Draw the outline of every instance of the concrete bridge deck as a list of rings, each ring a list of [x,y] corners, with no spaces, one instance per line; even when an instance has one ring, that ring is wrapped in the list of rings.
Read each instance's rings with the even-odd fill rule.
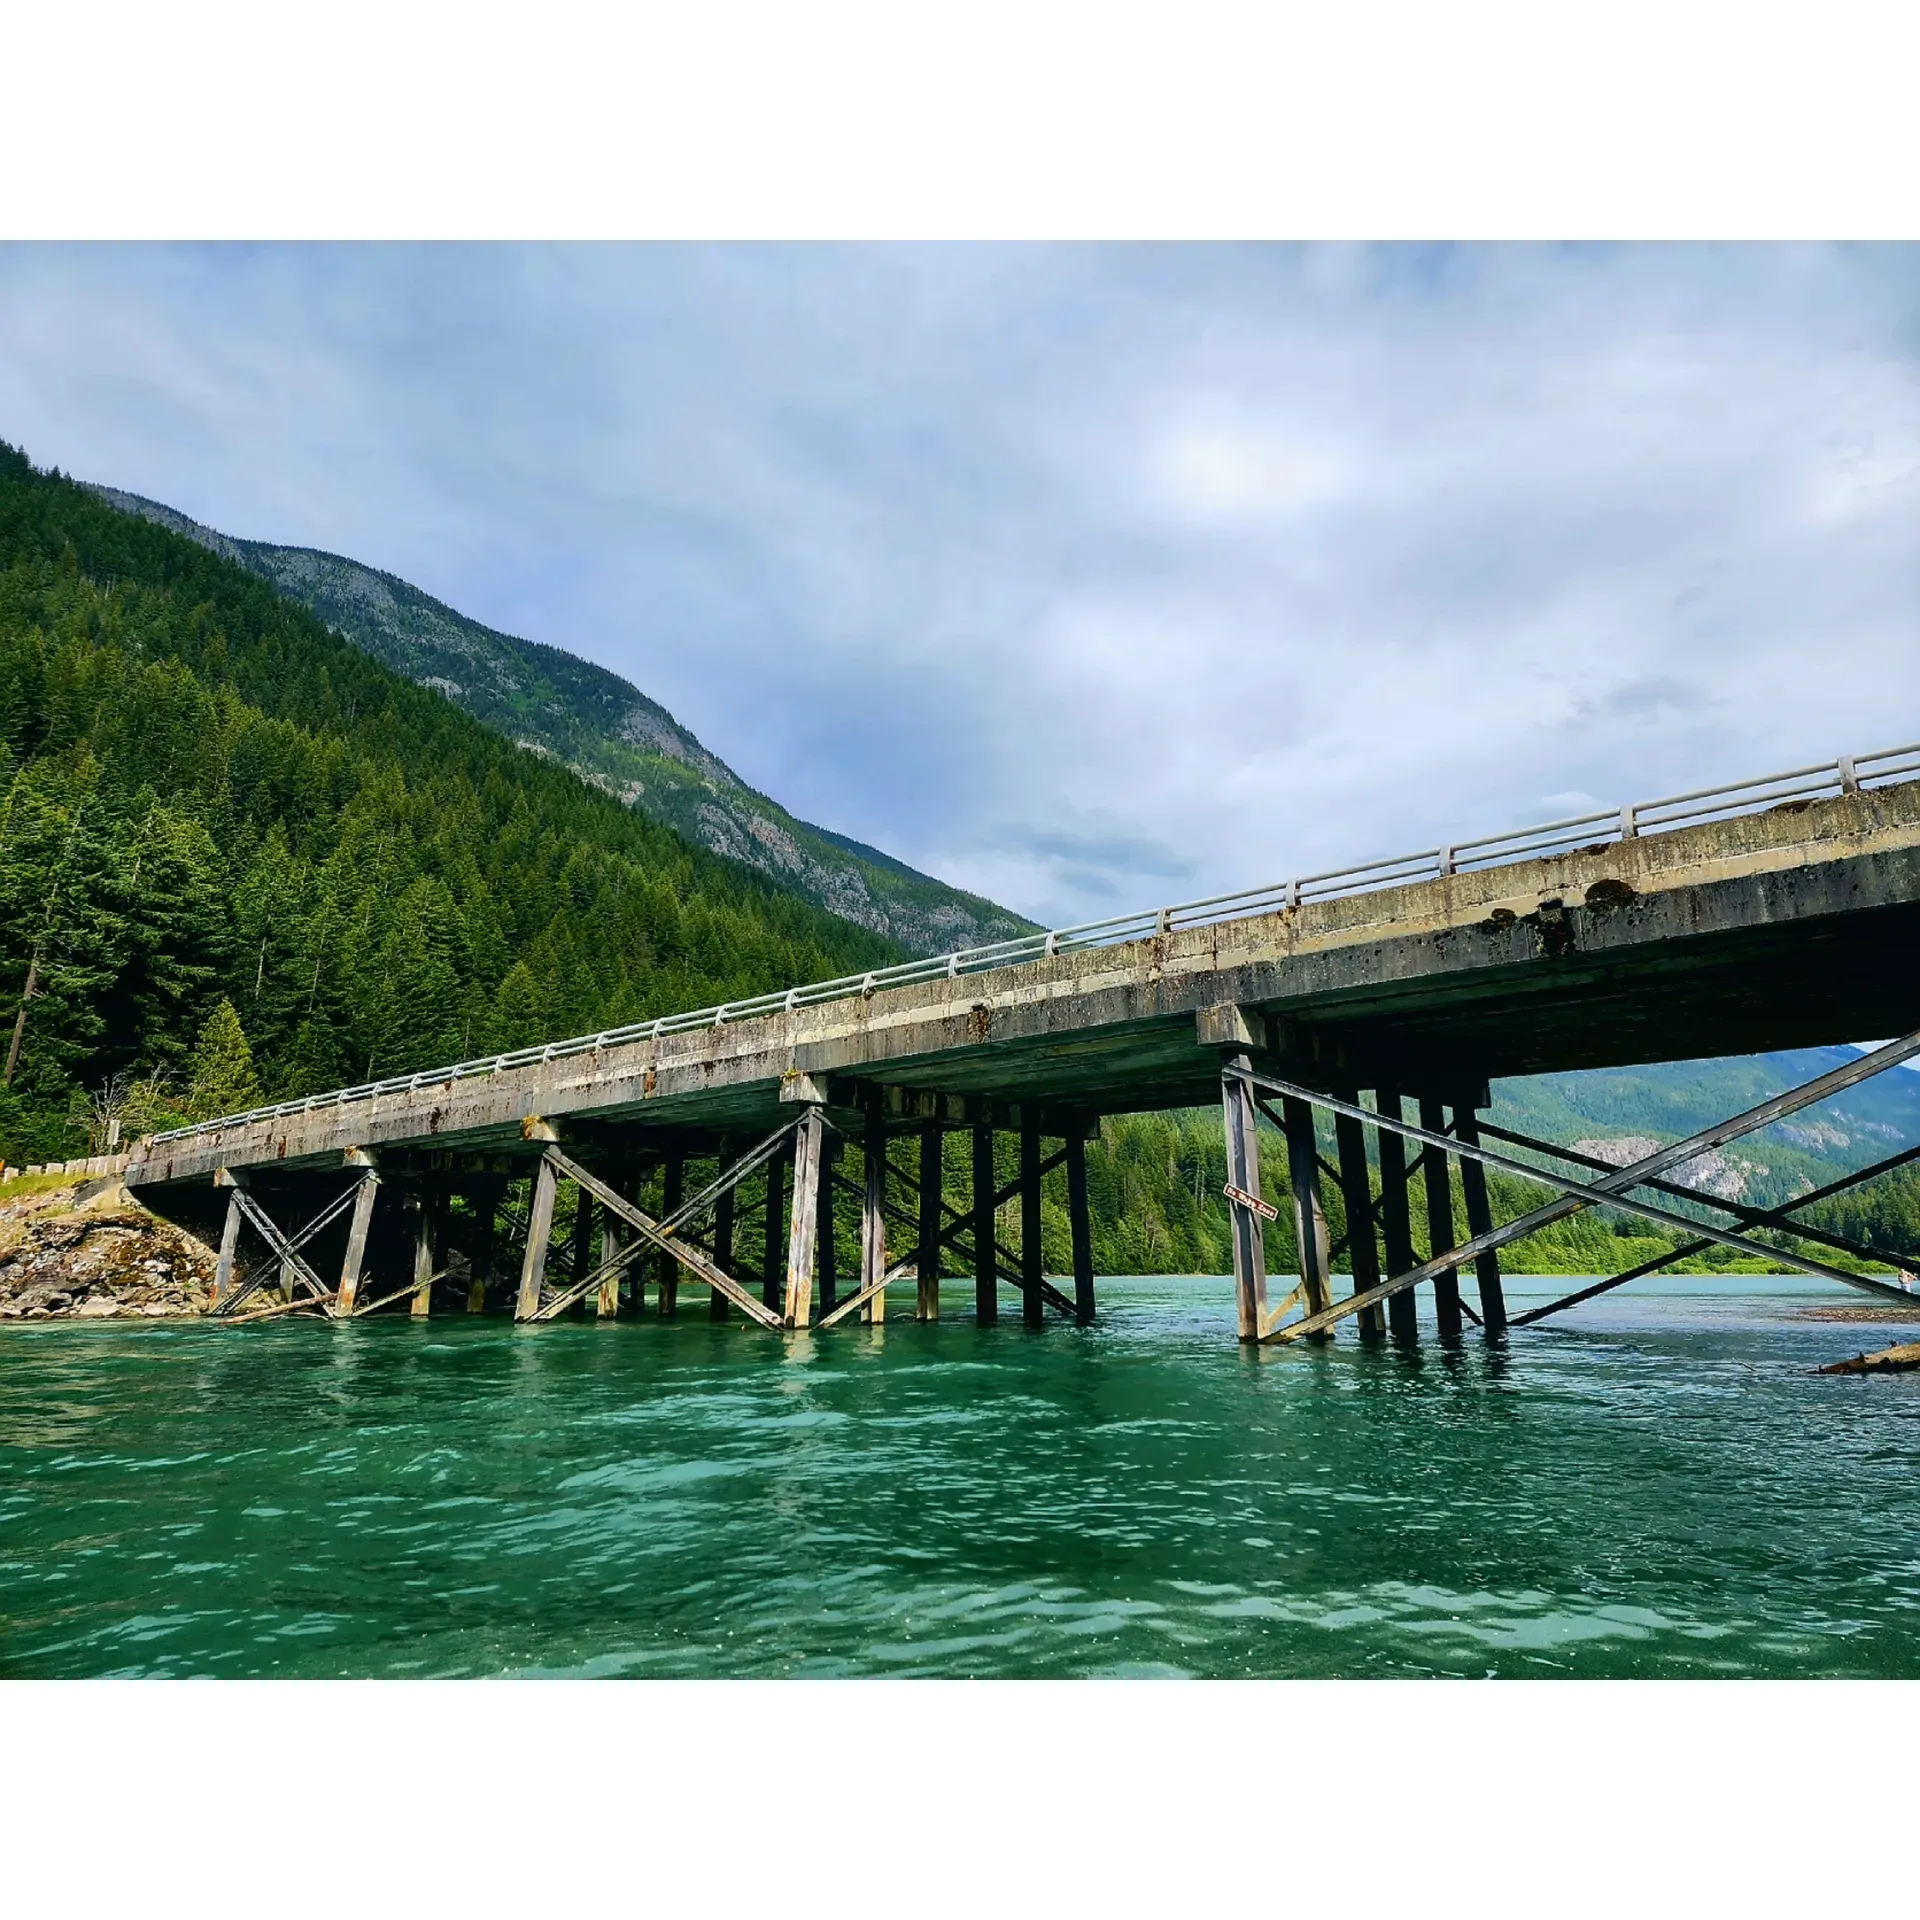
[[[1096,1113],[1202,1104],[1218,1097],[1220,1046],[1240,1037],[1316,1085],[1460,1086],[1495,1077],[1832,1043],[1907,1028],[1920,1005],[1920,781],[1091,949],[655,1037],[454,1080],[433,1078],[388,1094],[144,1143],[126,1172],[135,1189],[206,1183],[217,1168],[337,1168],[350,1148],[538,1154],[522,1132],[529,1118],[640,1130],[744,1133],[776,1125],[797,1097],[855,1106],[882,1090],[903,1117],[943,1095],[953,1122],[998,1114],[1010,1125],[1023,1102]],[[1241,1009],[1253,1026],[1222,1027],[1220,1009]]]

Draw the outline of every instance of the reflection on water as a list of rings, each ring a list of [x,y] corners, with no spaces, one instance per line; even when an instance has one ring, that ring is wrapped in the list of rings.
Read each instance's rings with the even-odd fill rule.
[[[1821,1323],[1803,1309],[1833,1299],[1798,1280],[1667,1280],[1627,1288],[1491,1352],[1475,1335],[1457,1350],[1241,1350],[1224,1281],[1104,1281],[1098,1327],[975,1330],[956,1286],[940,1326],[851,1327],[788,1342],[733,1324],[561,1325],[517,1332],[500,1321],[21,1327],[0,1334],[0,1672],[12,1674],[1515,1674],[1920,1673],[1920,1497],[1910,1465],[1920,1431],[1920,1378],[1819,1378],[1818,1363],[1913,1334],[1911,1324]],[[1514,1302],[1553,1298],[1571,1283],[1513,1278]]]

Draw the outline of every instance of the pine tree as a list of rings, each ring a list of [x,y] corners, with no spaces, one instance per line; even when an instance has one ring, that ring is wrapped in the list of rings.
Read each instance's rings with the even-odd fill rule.
[[[223,996],[202,1026],[193,1053],[187,1106],[195,1122],[245,1111],[259,1104],[261,1096],[248,1040],[231,1001]]]

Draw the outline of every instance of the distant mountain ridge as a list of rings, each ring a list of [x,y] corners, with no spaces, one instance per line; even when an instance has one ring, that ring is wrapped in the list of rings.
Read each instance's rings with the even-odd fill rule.
[[[250,570],[386,666],[441,693],[517,744],[553,758],[696,843],[763,873],[817,905],[925,955],[1033,932],[1033,924],[977,896],[947,885],[876,849],[799,819],[746,784],[673,716],[620,676],[551,645],[509,636],[471,619],[397,576],[318,550],[234,538],[151,499],[92,482],[91,491],[113,506],[165,526]]]

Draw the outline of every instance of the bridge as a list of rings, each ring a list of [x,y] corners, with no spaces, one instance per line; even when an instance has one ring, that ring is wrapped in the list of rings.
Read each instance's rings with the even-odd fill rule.
[[[1248,1341],[1328,1338],[1350,1318],[1365,1337],[1416,1338],[1415,1289],[1429,1287],[1441,1337],[1507,1327],[1498,1248],[1586,1205],[1615,1207],[1869,1291],[1905,1295],[1830,1262],[1752,1239],[1764,1227],[1864,1259],[1887,1257],[1795,1222],[1796,1206],[1764,1213],[1666,1180],[1690,1158],[1920,1053],[1920,1034],[1622,1170],[1483,1123],[1491,1078],[1837,1043],[1920,1027],[1920,747],[1903,747],[947,955],[223,1117],[139,1142],[124,1177],[144,1202],[219,1243],[215,1314],[512,1311],[519,1321],[677,1314],[682,1284],[705,1288],[710,1315],[786,1330],[883,1315],[888,1284],[912,1275],[918,1318],[938,1318],[942,1271],[973,1278],[976,1319],[992,1324],[1007,1288],[1029,1326],[1095,1312],[1084,1151],[1103,1114],[1223,1103],[1239,1335]],[[1278,1133],[1300,1270],[1284,1299],[1268,1298],[1260,1117]],[[1042,1181],[1064,1166],[1072,1275],[1048,1276],[1042,1257]],[[1489,1167],[1533,1179],[1551,1196],[1534,1213],[1494,1226],[1484,1178]],[[764,1222],[759,1272],[735,1259],[736,1209],[750,1195]],[[844,1205],[859,1218],[857,1271],[839,1274],[835,1226]],[[1322,1177],[1339,1183],[1352,1241],[1329,1244]],[[1423,1190],[1432,1260],[1415,1260],[1410,1207]],[[1920,1155],[1918,1147],[1821,1192],[1837,1191]],[[1335,1300],[1333,1260],[1343,1253],[1354,1290]],[[1335,1159],[1322,1153],[1314,1114],[1331,1114]],[[1467,1233],[1458,1233],[1449,1163],[1457,1165]]]

